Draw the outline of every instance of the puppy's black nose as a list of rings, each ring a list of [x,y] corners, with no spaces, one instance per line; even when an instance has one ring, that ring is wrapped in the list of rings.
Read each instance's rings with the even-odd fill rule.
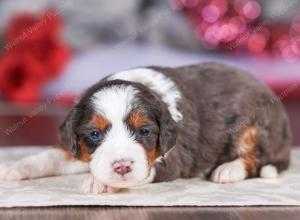
[[[120,175],[125,175],[125,174],[130,172],[132,171],[132,167],[133,161],[125,159],[120,159],[122,160],[115,161],[112,166],[115,173],[116,173]]]

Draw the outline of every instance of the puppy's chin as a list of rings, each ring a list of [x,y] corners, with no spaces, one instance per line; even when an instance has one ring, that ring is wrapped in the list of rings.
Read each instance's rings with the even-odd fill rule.
[[[108,186],[116,188],[129,188],[141,185],[146,183],[149,181],[147,181],[151,175],[151,174],[150,170],[148,173],[145,173],[144,177],[142,177],[140,176],[139,178],[130,176],[121,177],[113,175],[110,177],[108,176],[104,178],[103,176],[98,176],[96,173],[94,176],[97,180]]]
[[[108,180],[107,179],[105,180],[98,179],[98,180],[111,187],[120,188],[128,188],[137,186],[143,184],[147,178],[147,175],[145,178],[138,180],[131,178],[112,178]]]
[[[111,187],[118,188],[128,188],[137,186],[142,184],[144,182],[142,181],[133,181],[127,180],[129,181],[125,180],[127,181],[110,181],[106,183],[104,183]]]

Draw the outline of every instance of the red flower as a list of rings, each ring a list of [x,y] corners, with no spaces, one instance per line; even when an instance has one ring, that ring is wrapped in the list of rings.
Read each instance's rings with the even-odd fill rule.
[[[3,57],[0,61],[0,88],[2,93],[5,98],[11,101],[29,102],[33,101],[37,101],[39,97],[39,91],[41,84],[45,79],[44,68],[31,54],[27,53],[20,54],[14,53],[9,53]]]
[[[39,16],[29,13],[23,13],[16,16],[12,18],[7,26],[5,31],[4,40],[9,44],[13,45],[17,47],[20,43],[20,46],[26,45],[28,43],[34,43],[39,41],[42,39],[51,38],[57,40],[59,39],[59,31],[61,27],[61,22],[60,18],[56,12],[52,10],[48,10],[44,15]]]
[[[32,47],[27,49],[33,54],[38,61],[42,63],[49,75],[50,76],[55,76],[60,73],[68,60],[69,60],[70,56],[70,52],[69,48],[60,42],[59,41],[55,41],[52,39],[46,38],[41,39],[41,41],[32,43]]]
[[[41,16],[37,16],[32,14],[26,13],[21,14],[13,18],[9,23],[5,31],[5,47],[7,51],[0,59],[0,91],[6,100],[17,101],[34,101],[38,99],[41,87],[48,80],[54,76],[57,76],[62,70],[70,56],[70,49],[63,43],[59,37],[59,32],[62,25],[60,18],[56,12],[51,9]]]

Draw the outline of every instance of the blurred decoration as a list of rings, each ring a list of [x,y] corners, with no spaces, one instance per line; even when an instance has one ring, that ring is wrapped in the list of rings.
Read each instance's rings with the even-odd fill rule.
[[[46,82],[52,79],[60,74],[70,57],[71,52],[68,46],[64,44],[60,37],[60,31],[62,26],[62,22],[58,13],[54,10],[48,10],[41,15],[29,13],[24,13],[16,15],[9,21],[4,31],[4,49],[0,57],[0,86],[1,98],[7,101],[16,102],[33,102],[38,101],[41,97],[41,89]]]
[[[287,61],[293,61],[300,58],[300,12],[296,13],[290,23],[275,24],[273,20],[282,15],[290,12],[298,3],[297,1],[287,1],[285,5],[276,13],[266,17],[261,16],[263,11],[262,1],[246,0],[212,0],[208,1],[192,0],[169,0],[173,9],[184,12],[187,16],[189,21],[193,24],[196,37],[209,49],[214,49],[218,48],[222,49],[226,52],[246,52],[256,56],[269,57],[280,57]]]
[[[36,13],[48,8],[54,8],[58,10],[63,18],[64,23],[63,36],[66,41],[72,48],[76,52],[88,51],[97,47],[102,46],[123,47],[128,44],[135,43],[148,43],[154,45],[160,45],[175,48],[198,51],[204,49],[193,34],[192,25],[187,22],[184,13],[178,13],[170,8],[169,0],[133,0],[119,1],[115,4],[110,0],[90,0],[86,1],[76,0],[44,0],[40,1],[32,0],[13,1],[9,0],[0,0],[0,35],[4,26],[13,15],[21,11],[28,11]]]

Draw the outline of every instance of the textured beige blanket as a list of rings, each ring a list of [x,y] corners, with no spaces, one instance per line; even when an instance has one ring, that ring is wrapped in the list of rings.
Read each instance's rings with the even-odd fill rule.
[[[152,184],[147,185],[133,189],[123,191],[116,194],[86,195],[79,193],[80,184],[87,174],[59,177],[52,177],[34,180],[17,182],[0,182],[0,207],[19,207],[42,206],[79,205],[85,206],[90,205],[129,206],[241,206],[264,205],[300,205],[300,150],[294,150],[292,154],[292,162],[289,171],[282,173],[278,179],[269,180],[265,179],[251,179],[234,184],[220,185],[198,178],[182,180],[182,179],[171,182]],[[0,161],[14,160],[29,154],[35,153],[41,150],[41,148],[27,148],[0,148]]]

